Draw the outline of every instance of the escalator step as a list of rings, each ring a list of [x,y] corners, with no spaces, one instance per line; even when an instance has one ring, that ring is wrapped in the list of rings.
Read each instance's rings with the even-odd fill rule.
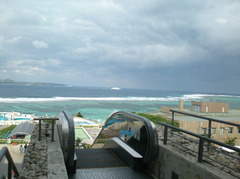
[[[75,179],[81,178],[82,179],[107,179],[129,179],[154,179],[150,175],[144,172],[141,172],[130,169],[132,168],[124,167],[120,167],[118,168],[110,168],[92,169],[78,169],[75,175]]]
[[[77,169],[88,168],[99,168],[116,167],[121,167],[126,165],[116,156],[110,151],[112,150],[104,149],[79,149],[81,150],[76,150],[77,160]]]

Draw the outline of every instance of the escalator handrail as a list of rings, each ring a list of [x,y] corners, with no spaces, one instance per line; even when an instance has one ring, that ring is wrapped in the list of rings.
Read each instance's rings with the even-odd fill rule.
[[[144,157],[136,151],[134,149],[127,145],[127,144],[117,137],[113,137],[109,139],[113,141],[117,144],[119,145],[117,146],[121,146],[122,150],[123,149],[131,155],[132,157],[141,159],[142,158]]]
[[[72,116],[66,111],[61,111],[59,114],[59,119],[57,127],[58,129],[59,137],[64,159],[67,169],[71,169],[74,165],[76,160],[75,153],[75,139],[74,122]]]
[[[1,150],[0,153],[0,163],[4,157],[5,156],[7,158],[8,162],[8,178],[11,178],[12,176],[12,169],[16,177],[20,176],[19,175],[19,173],[15,164],[14,163],[14,162],[8,149],[5,145]],[[6,177],[2,175],[1,177],[6,178]]]
[[[116,115],[123,115],[130,118],[140,121],[142,121],[145,125],[147,129],[148,139],[149,143],[148,141],[147,151],[145,156],[142,157],[144,157],[142,161],[142,163],[147,163],[151,161],[155,155],[153,151],[154,151],[154,145],[153,145],[155,141],[154,140],[154,130],[153,128],[154,124],[152,122],[145,118],[141,116],[131,113],[123,111],[119,111],[112,114],[106,119],[105,124],[99,134],[101,134],[103,131],[105,127],[105,126],[110,119]],[[97,137],[94,142],[92,146],[94,145],[98,138],[99,137]]]

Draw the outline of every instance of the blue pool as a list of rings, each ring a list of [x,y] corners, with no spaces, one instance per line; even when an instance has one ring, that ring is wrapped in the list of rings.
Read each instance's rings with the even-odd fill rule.
[[[76,125],[89,125],[90,123],[90,125],[94,123],[86,122],[75,122]]]
[[[0,120],[7,120],[9,118],[2,116],[0,116]]]
[[[30,118],[16,118],[13,120],[30,120]]]

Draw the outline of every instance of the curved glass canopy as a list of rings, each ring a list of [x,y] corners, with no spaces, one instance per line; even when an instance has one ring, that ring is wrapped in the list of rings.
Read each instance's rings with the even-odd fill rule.
[[[157,153],[158,149],[158,138],[157,131],[155,126],[152,122],[145,118],[131,113],[121,111],[113,114],[106,120],[105,125],[93,144],[92,148],[105,148],[106,144],[112,139],[116,137],[125,143],[129,147],[135,151],[142,156],[140,160],[140,164],[145,164],[149,162],[154,158]]]

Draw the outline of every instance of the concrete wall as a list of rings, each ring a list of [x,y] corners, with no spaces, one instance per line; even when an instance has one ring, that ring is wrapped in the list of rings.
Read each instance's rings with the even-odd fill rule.
[[[192,101],[192,110],[194,110],[194,106],[200,106],[200,111],[198,112],[202,112],[209,113],[207,112],[216,113],[214,112],[219,113],[227,113],[228,111],[228,103],[222,103],[206,102],[202,102]]]
[[[236,144],[237,146],[240,145],[240,135],[238,127],[232,126],[225,124],[220,123],[212,122],[212,138],[221,142],[225,142],[228,138],[232,138],[236,137]],[[179,119],[180,127],[181,128],[190,131],[197,134],[203,134],[203,129],[208,130],[208,121],[180,121]],[[240,121],[228,121],[230,122],[238,124],[240,124]],[[229,128],[232,128],[232,133],[230,133]]]
[[[155,160],[151,163],[149,167],[149,171],[155,178],[160,179],[214,179],[234,179],[235,177],[209,166],[205,163],[204,164],[197,162],[197,159],[191,156],[186,156],[186,154],[183,154],[179,152],[174,148],[172,146],[160,144],[159,154],[158,155]],[[175,173],[175,178],[174,176]]]

